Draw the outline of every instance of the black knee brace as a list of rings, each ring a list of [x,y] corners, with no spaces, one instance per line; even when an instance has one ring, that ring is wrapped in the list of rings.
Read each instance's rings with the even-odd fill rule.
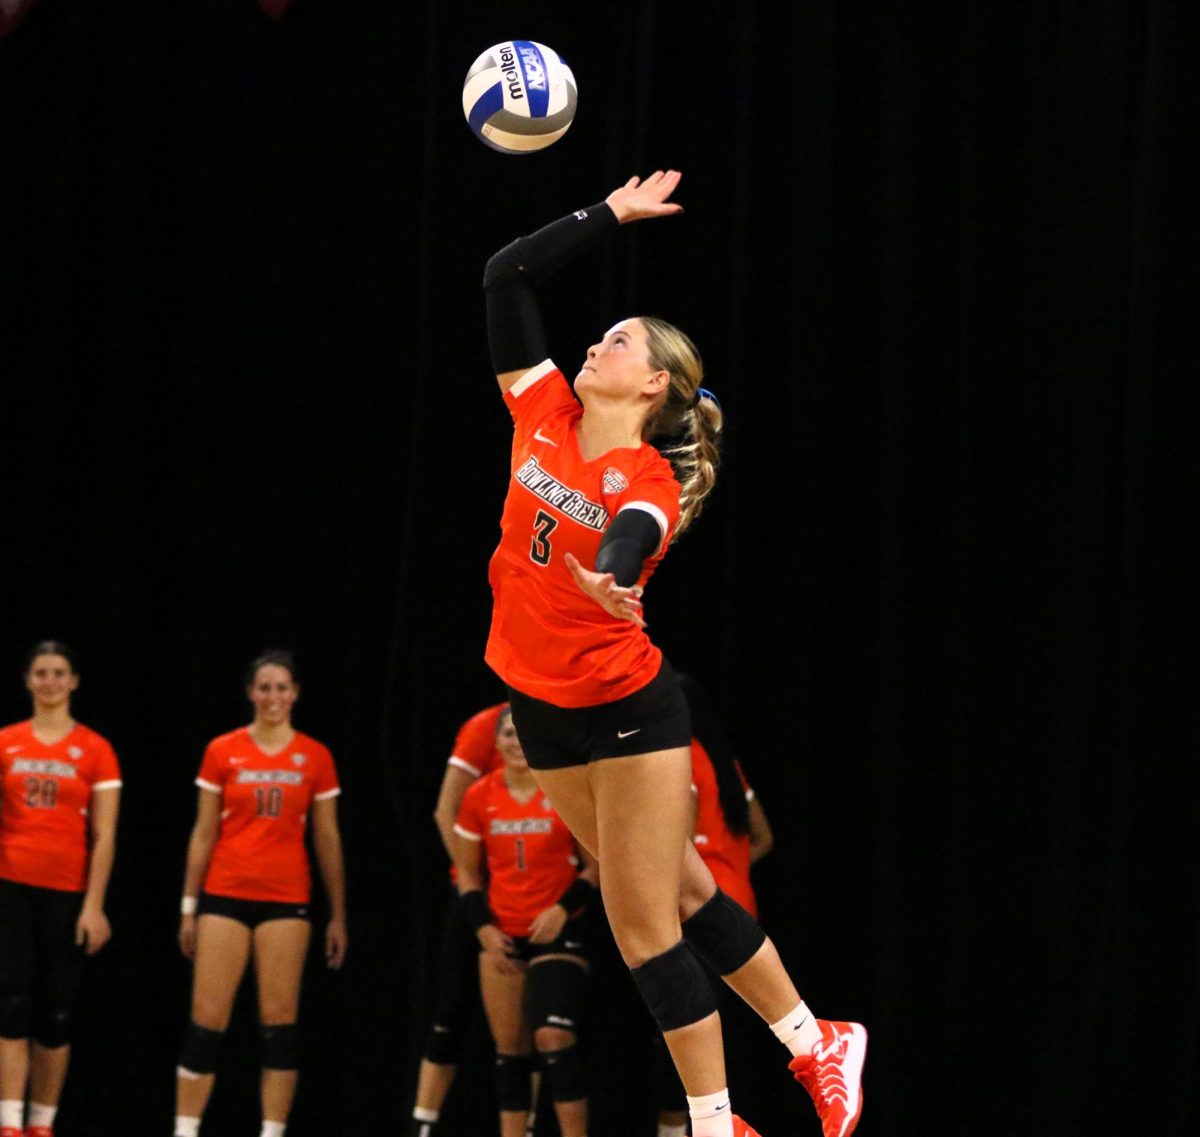
[[[630,971],[642,997],[662,1031],[673,1030],[700,1021],[717,1010],[715,996],[704,968],[686,941],[682,940],[673,947]]]
[[[528,982],[529,1016],[533,1030],[547,1026],[576,1032],[584,1001],[586,973],[580,965],[561,959],[553,959],[530,966]]]
[[[0,997],[0,1037],[9,1040],[26,1039],[30,1034],[31,1000],[27,994],[8,994]]]
[[[726,976],[741,968],[755,955],[766,939],[765,933],[756,920],[740,905],[719,888],[712,898],[682,924],[683,936],[695,950],[719,975]]]
[[[187,1028],[178,1064],[182,1070],[194,1075],[209,1075],[215,1072],[218,1049],[224,1032],[202,1027],[190,1020]]]
[[[554,1101],[559,1102],[577,1101],[587,1096],[586,1080],[581,1056],[576,1044],[554,1051],[545,1051],[540,1054],[541,1063]]]
[[[531,1092],[530,1076],[532,1064],[530,1056],[497,1053],[495,1061],[495,1079],[498,1106],[501,1111],[526,1111],[530,1108]]]
[[[262,1064],[264,1068],[283,1070],[294,1070],[298,1068],[298,1032],[296,1024],[284,1024],[262,1025],[260,1029],[262,1044]]]
[[[436,1064],[447,1065],[456,1065],[459,1060],[461,1047],[459,1033],[446,1025],[434,1023],[429,1030],[422,1055],[424,1059]]]
[[[52,1006],[39,1009],[35,1014],[32,1030],[32,1036],[39,1045],[52,1050],[69,1044],[73,1017],[70,1008]]]

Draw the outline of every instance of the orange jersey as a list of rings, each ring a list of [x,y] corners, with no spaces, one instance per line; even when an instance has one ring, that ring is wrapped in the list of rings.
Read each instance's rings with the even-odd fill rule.
[[[495,745],[495,737],[500,713],[507,707],[507,703],[500,703],[478,712],[462,724],[457,735],[448,765],[461,769],[477,779],[502,765],[502,759]],[[452,883],[457,882],[457,868],[452,864],[450,868],[450,879]]]
[[[697,815],[694,842],[697,850],[712,873],[717,885],[753,915],[757,916],[756,898],[750,880],[750,839],[748,834],[736,836],[730,831],[720,805],[716,775],[710,756],[698,740],[693,738],[691,748],[693,789],[696,795]],[[748,801],[754,797],[739,765],[738,772]]]
[[[85,890],[89,851],[88,814],[93,792],[122,786],[116,754],[104,738],[80,723],[64,738],[50,747],[36,740],[30,720],[0,729],[0,878],[34,886],[65,891]]]
[[[476,782],[466,792],[454,831],[470,841],[482,842],[488,874],[488,902],[497,926],[508,936],[527,937],[533,918],[556,902],[579,873],[574,842],[568,828],[539,789],[524,804],[511,797],[501,768]]]
[[[332,757],[327,747],[298,731],[286,748],[270,756],[260,749],[246,726],[214,739],[206,749],[196,785],[222,796],[221,826],[203,884],[205,892],[242,899],[306,904],[310,897],[311,874],[304,842],[305,826],[311,801],[331,798],[341,793]]]
[[[507,703],[500,703],[478,712],[463,723],[458,732],[448,764],[464,770],[477,779],[501,765],[502,761],[495,742],[497,726],[501,712],[507,707]]]
[[[578,588],[563,559],[568,550],[587,568],[594,565],[602,537],[612,518],[623,508],[642,508],[657,520],[662,538],[658,550],[646,560],[639,582],[643,587],[663,556],[679,515],[680,486],[668,461],[650,444],[613,450],[589,462],[582,458],[575,431],[583,412],[563,374],[548,360],[521,377],[504,396],[515,423],[511,462],[511,479],[501,521],[501,538],[488,569],[495,604],[485,659],[507,685],[523,693],[561,707],[585,707],[617,700],[647,685],[658,672],[662,656],[643,630],[631,621],[612,616]]]

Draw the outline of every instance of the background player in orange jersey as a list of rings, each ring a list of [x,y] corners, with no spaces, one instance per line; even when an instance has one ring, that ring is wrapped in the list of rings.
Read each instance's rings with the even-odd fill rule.
[[[176,1137],[195,1137],[212,1088],[219,1042],[229,1020],[234,998],[250,956],[254,956],[262,1037],[262,1137],[283,1137],[297,1082],[297,1015],[301,975],[311,933],[309,866],[304,844],[306,820],[312,814],[313,843],[331,909],[324,945],[328,966],[340,968],[347,946],[342,849],[335,802],[340,791],[331,754],[323,744],[293,728],[290,716],[300,690],[290,653],[274,651],[258,657],[249,668],[246,692],[255,710],[252,724],[214,739],[207,748],[196,783],[200,787],[197,818],[188,847],[179,932],[180,948],[195,963],[191,1015],[178,1066]]]
[[[478,942],[459,905],[455,869],[451,868],[452,897],[445,914],[440,945],[435,1006],[420,1065],[411,1126],[412,1137],[432,1137],[446,1097],[456,1073],[464,1034],[478,1007]],[[502,763],[496,744],[497,723],[507,704],[499,703],[477,712],[461,725],[447,763],[433,816],[449,858],[453,858],[454,826],[467,787]]]
[[[595,892],[596,864],[578,845],[533,778],[516,733],[509,709],[499,719],[497,741],[504,765],[467,789],[455,828],[454,852],[464,913],[478,935],[480,988],[496,1048],[496,1082],[502,1137],[524,1137],[530,1106],[530,1051],[535,1047],[541,1059],[563,1137],[585,1137],[587,1126],[586,1082],[576,1043],[587,963],[580,913]]]
[[[605,907],[618,947],[664,1036],[687,1092],[694,1137],[728,1137],[753,1131],[731,1114],[716,1001],[697,952],[758,1012],[793,1055],[792,1070],[813,1097],[827,1137],[848,1137],[859,1119],[866,1033],[860,1024],[818,1021],[803,1003],[772,945],[752,916],[718,889],[689,839],[691,728],[686,704],[670,667],[644,632],[642,589],[673,539],[694,520],[714,483],[723,413],[713,396],[701,388],[702,366],[692,341],[664,321],[642,316],[619,321],[589,348],[572,387],[548,356],[535,287],[621,223],[678,214],[682,208],[669,200],[681,178],[677,171],[657,171],[644,181],[632,178],[605,198],[507,246],[489,260],[484,276],[492,364],[514,425],[510,483],[489,575],[495,601],[486,659],[507,685],[517,729],[539,783],[578,839],[600,860]],[[671,440],[661,455],[650,441]]]
[[[59,642],[38,643],[28,658],[25,680],[33,702],[32,719],[0,729],[0,1136],[49,1137],[68,1066],[71,1013],[81,978],[84,955],[97,953],[111,937],[111,930],[104,912],[104,899],[113,863],[121,780],[115,752],[105,739],[73,719],[69,703],[80,681],[70,649]],[[29,1098],[28,1129],[24,1115],[27,1091]]]

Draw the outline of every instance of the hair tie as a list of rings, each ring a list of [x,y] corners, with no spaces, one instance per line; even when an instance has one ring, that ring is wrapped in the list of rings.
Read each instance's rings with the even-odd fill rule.
[[[702,387],[697,390],[692,403],[693,407],[697,406],[702,399],[707,399],[713,402],[717,406],[718,410],[722,410],[720,402],[712,391]]]

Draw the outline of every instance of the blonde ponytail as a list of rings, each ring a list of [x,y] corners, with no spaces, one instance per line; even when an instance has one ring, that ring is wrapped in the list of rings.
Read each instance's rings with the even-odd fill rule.
[[[649,360],[652,368],[669,372],[670,380],[666,396],[648,419],[642,435],[647,440],[662,436],[679,440],[662,452],[670,461],[681,484],[681,514],[672,539],[678,538],[698,517],[705,499],[715,485],[720,456],[720,436],[723,426],[723,414],[717,401],[707,392],[702,393],[703,365],[695,345],[683,332],[657,317],[639,317],[647,333]]]

